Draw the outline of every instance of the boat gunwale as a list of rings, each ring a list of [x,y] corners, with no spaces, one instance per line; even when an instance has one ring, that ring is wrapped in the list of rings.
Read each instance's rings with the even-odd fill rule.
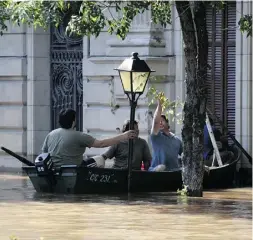
[[[73,170],[80,169],[90,169],[88,170],[97,169],[101,170],[105,169],[110,171],[121,172],[125,172],[129,170],[127,168],[123,169],[115,168],[108,168],[90,167],[74,165],[63,165],[59,168],[61,169],[54,174],[56,175],[60,175],[64,169],[75,169]],[[232,162],[224,165],[215,167],[210,166],[206,166],[208,167],[210,171],[226,168],[230,166],[232,166],[238,162],[241,157],[242,153],[242,151],[238,148],[236,146],[238,153],[237,158]],[[137,173],[139,172],[144,173],[156,174],[159,173],[171,173],[180,172],[182,171],[182,167],[178,169],[170,171],[162,171],[158,172],[154,171],[132,170],[132,172]],[[29,169],[35,169],[35,166],[22,166],[22,170],[23,168],[25,171]]]

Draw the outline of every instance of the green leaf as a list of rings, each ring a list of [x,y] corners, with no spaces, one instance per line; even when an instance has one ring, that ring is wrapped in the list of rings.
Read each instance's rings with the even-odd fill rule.
[[[241,31],[244,33],[247,33],[247,37],[252,36],[252,15],[246,15],[242,17],[241,18],[238,23],[239,26]]]

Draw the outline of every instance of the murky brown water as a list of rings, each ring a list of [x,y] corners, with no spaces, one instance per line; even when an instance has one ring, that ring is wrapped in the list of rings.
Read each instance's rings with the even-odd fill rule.
[[[205,192],[203,198],[186,198],[178,196],[174,193],[135,194],[128,196],[101,196],[97,195],[75,196],[66,196],[39,194],[35,192],[28,178],[23,176],[0,174],[0,240],[9,240],[11,235],[15,235],[20,240],[33,240],[37,239],[52,240],[92,240],[123,239],[132,240],[195,239],[252,239],[252,188],[246,188],[209,192]]]

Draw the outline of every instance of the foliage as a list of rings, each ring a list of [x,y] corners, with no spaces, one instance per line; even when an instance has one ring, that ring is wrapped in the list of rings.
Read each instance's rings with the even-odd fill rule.
[[[100,32],[105,29],[111,34],[115,33],[120,39],[125,39],[130,29],[133,20],[135,16],[151,8],[151,12],[152,12],[150,21],[155,24],[159,24],[163,27],[171,23],[171,2],[159,0],[155,1],[148,0],[138,1],[70,1],[60,0],[54,1],[34,0],[22,1],[7,0],[5,1],[0,1],[0,33],[8,29],[6,23],[9,19],[12,23],[21,24],[21,23],[30,25],[28,26],[47,28],[53,23],[56,27],[63,21],[69,34],[85,35],[88,36],[94,35],[95,37],[99,36]],[[238,23],[242,32],[247,32],[247,36],[252,36],[252,15],[244,15]],[[225,1],[206,1],[207,4],[211,4],[215,8],[220,9],[224,6]]]
[[[226,1],[208,1],[205,3],[209,4],[214,8],[218,10],[223,9],[226,3],[224,2]]]
[[[10,17],[10,16],[7,6],[8,6],[8,2],[6,1],[0,1],[0,35],[2,35],[4,30],[8,30],[7,29],[6,21],[8,21]]]
[[[252,15],[246,15],[242,17],[238,23],[240,27],[240,30],[244,33],[246,32],[247,33],[247,37],[252,36]]]
[[[8,238],[11,240],[17,240],[19,239],[15,236],[13,235]]]
[[[178,188],[177,193],[180,194],[182,196],[187,196],[188,192],[188,186],[184,185],[183,186],[183,187],[180,191]]]
[[[148,90],[146,97],[148,98],[149,102],[149,107],[157,102],[158,99],[160,99],[162,104],[162,110],[168,119],[170,115],[171,117],[172,115],[172,121],[176,121],[179,124],[183,123],[182,122],[182,113],[181,108],[182,108],[184,103],[179,100],[179,99],[171,101],[165,95],[164,91],[160,91],[156,89],[156,87],[151,85]],[[177,109],[181,109],[178,111],[177,113]]]
[[[53,1],[45,1],[41,0],[35,1],[30,0],[26,1],[20,1],[9,0],[0,2],[0,26],[3,31],[7,29],[5,22],[8,20],[17,24],[24,23],[34,27],[41,27],[45,29],[51,24],[58,26],[61,21],[64,21],[68,31],[70,34],[85,35],[89,36],[93,34],[96,38],[105,27],[110,34],[114,33],[122,39],[125,39],[130,29],[132,21],[137,14],[142,13],[151,7],[152,15],[151,21],[156,24],[159,23],[164,27],[171,22],[171,18],[170,1],[152,1],[148,0],[140,1],[132,1],[128,2],[122,1],[68,1],[61,0]]]
[[[54,1],[34,0],[22,1],[7,0],[5,1],[0,1],[0,33],[7,29],[6,21],[10,20],[12,22],[18,24],[24,23],[36,27],[48,28],[51,23],[57,26],[63,21],[67,27],[67,31],[71,34],[84,35],[91,36],[89,35],[99,36],[100,32],[105,29],[111,34],[114,33],[122,39],[125,39],[130,29],[132,21],[136,15],[150,9],[152,13],[150,21],[155,24],[159,24],[164,27],[171,22],[171,2],[159,0],[155,1],[148,0],[138,1],[70,1],[60,0]],[[247,36],[252,36],[252,15],[245,15],[238,23],[241,30],[248,33]],[[206,1],[207,4],[211,4],[214,7],[219,9],[223,7],[226,1]]]
[[[119,37],[124,40],[129,32],[132,22],[135,16],[147,10],[151,7],[152,15],[151,21],[155,23],[159,23],[163,26],[165,26],[171,22],[171,15],[170,4],[167,0],[166,2],[160,1],[133,1],[125,2],[119,1],[97,2],[89,2],[83,1],[79,15],[73,15],[71,19],[67,28],[67,31],[71,33],[75,33],[79,35],[88,35],[86,36],[94,35],[96,38],[104,28],[107,27],[107,31],[111,34],[115,33]]]
[[[21,24],[28,24],[29,26],[33,25],[35,29],[37,27],[43,27],[45,30],[52,23],[57,26],[61,22],[63,15],[65,9],[69,8],[70,5],[62,0],[54,1],[41,1],[43,0],[35,1],[30,0],[28,1],[18,1],[8,0],[4,2],[6,16],[3,20],[10,20],[12,23],[20,25]],[[0,23],[2,28],[7,26],[2,21],[2,15],[0,18]]]

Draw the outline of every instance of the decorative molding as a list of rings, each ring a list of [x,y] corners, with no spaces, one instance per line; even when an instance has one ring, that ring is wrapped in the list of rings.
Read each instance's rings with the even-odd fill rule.
[[[104,75],[98,76],[87,76],[87,75],[83,78],[87,83],[92,82],[104,82],[111,81],[115,78],[112,76],[102,76]]]
[[[93,63],[98,63],[107,64],[113,62],[118,64],[119,63],[126,59],[125,58],[129,57],[129,56],[126,55],[122,56],[95,56],[97,57],[91,56],[88,60]],[[164,62],[171,61],[174,56],[175,55],[169,56],[162,56],[160,57],[156,56],[152,57],[153,56],[142,55],[141,58],[142,59],[146,61],[155,61]]]
[[[132,46],[136,47],[140,46],[143,47],[147,46],[152,47],[165,47],[166,45],[166,41],[163,39],[162,38],[160,42],[158,39],[147,37],[143,38],[135,37],[127,37],[125,40],[121,41],[116,40],[112,39],[106,41],[107,45],[111,47],[132,47]]]

